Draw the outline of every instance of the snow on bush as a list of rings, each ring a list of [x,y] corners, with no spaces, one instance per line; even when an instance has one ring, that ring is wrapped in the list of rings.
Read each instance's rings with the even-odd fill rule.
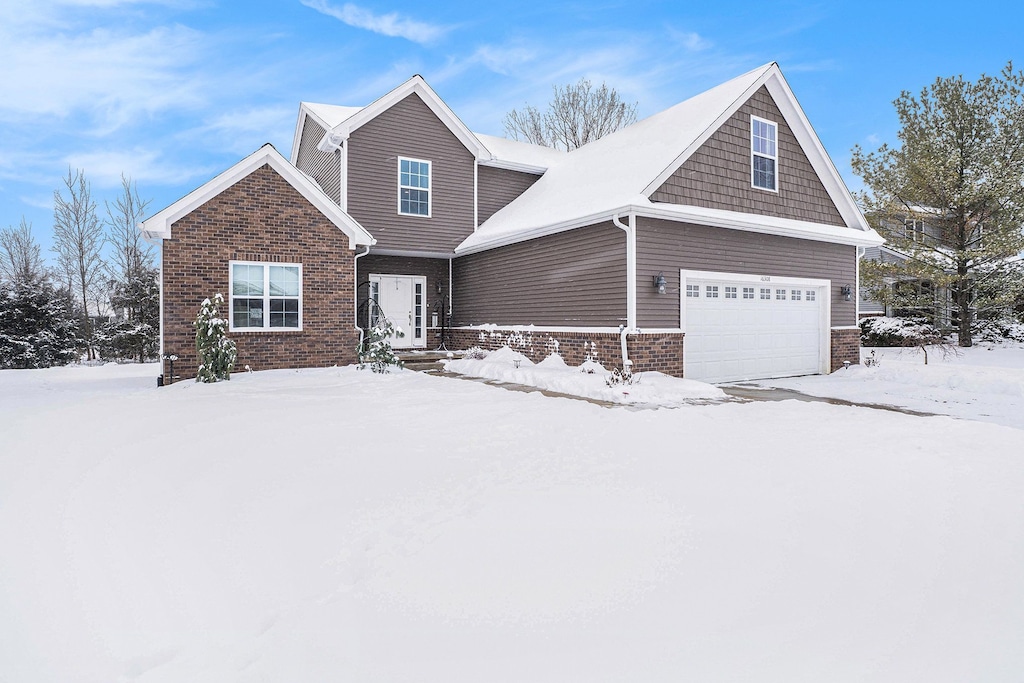
[[[936,343],[942,340],[942,335],[935,327],[920,319],[911,319],[880,316],[866,318],[860,322],[862,345],[870,347],[905,347]]]
[[[227,320],[221,317],[219,312],[224,303],[224,297],[218,292],[212,299],[204,299],[194,323],[196,330],[196,345],[199,364],[197,381],[207,383],[230,379],[230,374],[237,358],[237,352],[235,342],[226,336]]]
[[[491,352],[483,359],[464,358],[447,362],[446,370],[469,376],[535,387],[568,395],[615,403],[675,406],[694,401],[723,400],[727,398],[723,391],[706,383],[668,376],[658,372],[645,372],[642,386],[635,381],[631,384],[609,380],[618,370],[610,372],[597,362],[587,361],[578,367],[569,366],[559,354],[551,354],[535,365],[528,357],[506,346]]]
[[[995,320],[975,321],[973,333],[981,340],[995,343],[1009,341],[1024,343],[1024,324],[1012,318],[1003,318]]]
[[[368,330],[358,350],[358,369],[365,369],[368,365],[374,373],[382,374],[389,372],[391,367],[403,368],[403,363],[396,356],[390,343],[390,337],[404,337],[404,331],[398,328],[385,318],[381,317],[376,324]]]
[[[478,360],[481,360],[487,357],[488,352],[478,346],[473,346],[466,350],[463,355],[463,358]]]

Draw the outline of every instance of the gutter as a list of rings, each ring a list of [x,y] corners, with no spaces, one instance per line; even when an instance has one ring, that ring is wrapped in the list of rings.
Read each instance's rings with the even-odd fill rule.
[[[368,254],[370,250],[371,246],[367,245],[362,253],[357,253],[354,257],[353,261],[354,279],[354,298],[353,302],[354,310],[354,319],[355,327],[359,332],[359,343],[357,349],[362,349],[365,334],[365,330],[358,326],[358,272],[358,259]]]
[[[627,334],[635,334],[639,332],[636,326],[637,320],[636,243],[636,215],[630,211],[629,218],[629,223],[625,224],[620,221],[620,213],[615,213],[612,217],[612,223],[617,227],[625,232],[626,238],[627,281],[627,324],[620,326],[620,341],[624,374],[632,374],[632,361],[628,358],[627,341]]]

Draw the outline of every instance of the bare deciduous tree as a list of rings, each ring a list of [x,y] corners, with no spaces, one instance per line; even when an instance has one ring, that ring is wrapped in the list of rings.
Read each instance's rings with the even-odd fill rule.
[[[46,270],[41,257],[41,248],[32,235],[31,224],[26,222],[23,216],[19,228],[8,227],[0,230],[0,277],[16,284],[34,285],[43,281],[46,277]]]
[[[504,124],[506,135],[513,139],[570,151],[625,127],[636,121],[636,103],[630,104],[623,102],[617,91],[603,83],[596,90],[589,79],[583,78],[575,84],[553,88],[554,96],[544,113],[528,103],[522,111],[514,110],[505,115]]]
[[[105,239],[103,226],[96,214],[96,206],[91,197],[91,188],[82,171],[69,169],[67,177],[62,179],[69,196],[64,196],[61,190],[54,190],[54,250],[58,257],[58,268],[81,305],[83,318],[81,330],[88,347],[89,359],[96,357],[93,345],[93,328],[90,316],[90,301],[95,299],[95,290],[101,282],[104,266],[101,252]]]
[[[138,194],[137,187],[129,178],[122,175],[122,192],[113,203],[105,201],[109,242],[112,247],[111,262],[107,264],[110,277],[118,281],[125,282],[137,277],[146,269],[152,269],[154,261],[153,247],[145,242],[138,227],[150,202],[141,200]]]

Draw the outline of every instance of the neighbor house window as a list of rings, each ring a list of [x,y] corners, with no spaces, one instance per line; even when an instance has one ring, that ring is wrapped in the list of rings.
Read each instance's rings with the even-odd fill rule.
[[[915,242],[923,242],[924,234],[925,234],[923,220],[908,219],[904,221],[904,230],[906,238]]]
[[[301,265],[296,264],[230,262],[231,330],[282,329],[301,329]]]
[[[777,191],[777,125],[772,122],[755,117],[751,117],[751,141],[752,185],[757,188],[773,191]]]
[[[431,185],[431,162],[420,160],[399,157],[399,201],[398,212],[402,215],[408,215],[429,217],[431,213],[430,199]]]

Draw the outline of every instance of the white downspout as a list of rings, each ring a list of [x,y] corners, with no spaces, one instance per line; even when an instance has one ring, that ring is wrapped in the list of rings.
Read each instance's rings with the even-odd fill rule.
[[[636,325],[637,319],[636,249],[635,216],[630,212],[628,225],[619,220],[621,214],[614,214],[612,218],[613,224],[624,231],[626,235],[627,281],[627,322],[625,326],[620,325],[620,342],[624,372],[631,372],[632,362],[628,357],[627,342],[627,334],[634,334],[638,332]]]
[[[353,302],[354,308],[354,320],[356,329],[359,331],[359,344],[357,348],[361,349],[363,344],[365,331],[358,324],[358,295],[357,295],[359,283],[358,282],[358,259],[368,254],[370,250],[371,246],[367,245],[362,253],[357,253],[354,258],[354,291],[356,295]],[[369,290],[368,295],[369,298]]]

